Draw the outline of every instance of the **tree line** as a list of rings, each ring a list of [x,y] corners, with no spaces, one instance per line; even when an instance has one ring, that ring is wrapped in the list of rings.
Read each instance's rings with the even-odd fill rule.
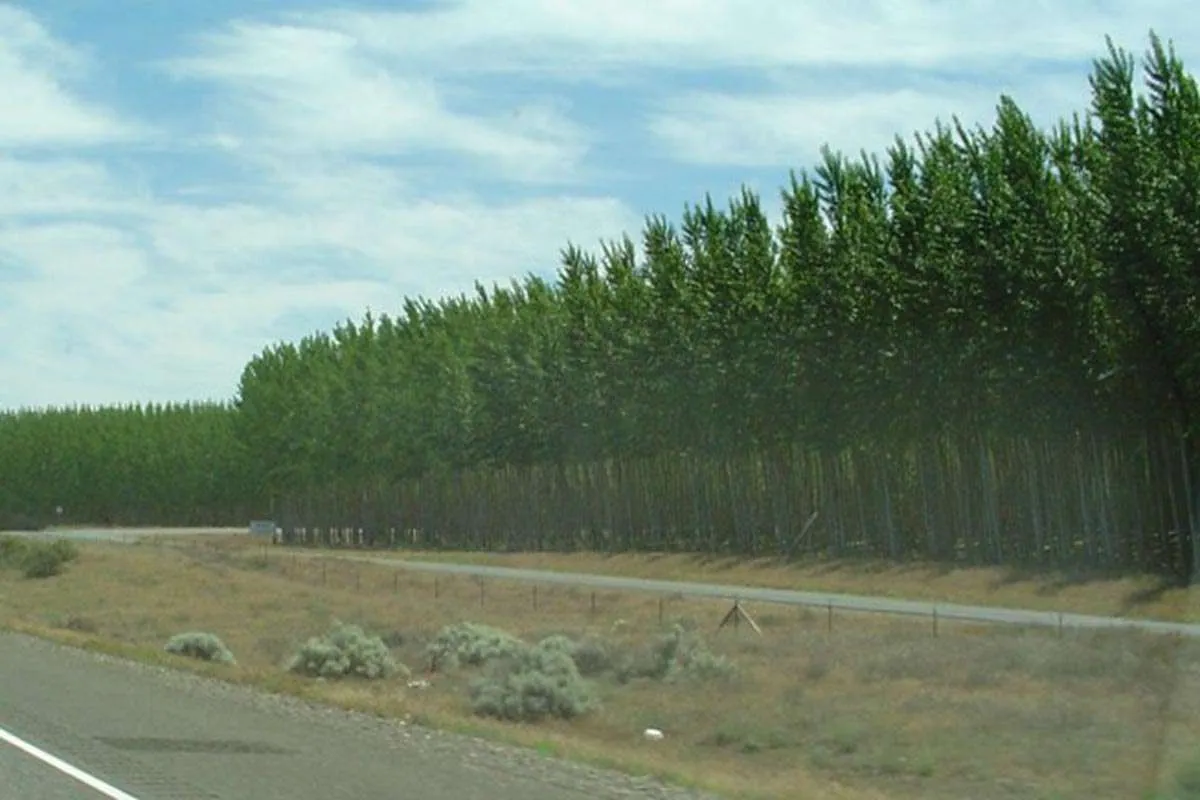
[[[331,527],[373,516],[395,521],[423,497],[449,496],[468,479],[486,481],[497,510],[518,497],[540,497],[571,475],[591,474],[576,504],[598,496],[601,474],[643,471],[653,496],[716,496],[684,475],[740,468],[749,488],[748,463],[790,464],[791,475],[807,475],[799,460],[818,458],[827,477],[846,458],[880,476],[859,502],[882,510],[919,497],[916,462],[951,450],[971,462],[972,491],[949,465],[922,484],[927,506],[933,481],[947,484],[941,502],[982,508],[1000,501],[987,475],[1016,487],[1021,471],[1056,470],[1068,453],[1090,452],[1074,494],[1012,496],[989,517],[1027,520],[1007,536],[1032,537],[1033,518],[1077,518],[1082,528],[1046,549],[1116,562],[1190,564],[1200,458],[1200,103],[1196,82],[1170,47],[1152,33],[1139,78],[1137,59],[1112,45],[1092,66],[1090,109],[1042,131],[1010,96],[1000,97],[993,124],[969,129],[955,120],[873,155],[847,156],[826,148],[814,169],[792,174],[782,193],[783,218],[773,225],[757,195],[745,190],[724,208],[707,198],[676,221],[651,216],[639,236],[604,243],[597,254],[568,244],[555,280],[536,276],[442,300],[409,299],[398,313],[345,321],[331,331],[268,347],[245,367],[234,402],[219,412],[229,425],[229,481],[280,513],[318,515]],[[738,542],[778,540],[789,551],[811,511],[773,512],[770,536],[747,516],[730,536],[731,518],[716,500],[705,532],[693,531],[698,515],[660,509],[656,524],[570,512],[562,524],[604,541],[645,542],[669,529],[677,547],[761,550]],[[444,542],[482,541],[486,508],[465,521],[449,500],[440,516],[422,512],[423,533]],[[913,505],[910,519],[860,528],[902,527],[882,552],[935,556],[927,516]],[[823,521],[804,538],[839,551],[853,543]],[[1102,502],[1118,503],[1102,514],[1050,508],[1056,503]],[[851,484],[832,482],[827,493],[851,496]],[[797,492],[832,478],[795,479]],[[997,543],[974,550],[1009,559]]]
[[[39,527],[50,524],[198,525],[243,524],[259,504],[249,466],[235,432],[235,415],[230,403],[150,404],[143,405],[26,409],[0,414],[0,529]]]

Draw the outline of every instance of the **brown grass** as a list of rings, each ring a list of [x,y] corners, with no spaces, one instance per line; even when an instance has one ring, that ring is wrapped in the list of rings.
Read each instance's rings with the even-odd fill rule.
[[[554,753],[708,787],[735,798],[1134,798],[1167,785],[1200,745],[1200,645],[1173,638],[1118,634],[1057,634],[941,623],[936,639],[928,622],[836,613],[831,631],[825,614],[783,607],[752,606],[763,633],[713,629],[728,608],[721,602],[667,598],[661,607],[663,624],[682,619],[704,630],[713,649],[736,660],[740,676],[728,683],[599,682],[603,706],[580,720],[514,727],[470,715],[462,675],[433,675],[428,689],[408,689],[403,681],[319,683],[283,675],[279,665],[306,637],[323,632],[335,617],[403,640],[394,653],[422,677],[424,644],[444,624],[465,620],[489,623],[529,637],[555,632],[602,635],[626,650],[660,633],[658,596],[598,591],[594,615],[590,589],[540,586],[520,584],[408,573],[378,566],[299,558],[273,548],[267,560],[244,539],[169,546],[87,546],[63,576],[43,581],[22,580],[15,571],[0,572],[0,605],[6,622],[71,642],[185,667],[337,704],[493,736]],[[161,653],[167,637],[185,630],[206,630],[220,635],[239,659],[236,668],[191,663]],[[648,746],[639,735],[649,725],[665,730],[666,740]]]

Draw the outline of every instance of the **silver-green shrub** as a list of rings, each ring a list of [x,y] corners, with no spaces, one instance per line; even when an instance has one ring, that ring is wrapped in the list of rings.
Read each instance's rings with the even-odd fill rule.
[[[379,636],[368,635],[360,626],[335,622],[330,631],[323,637],[311,637],[291,659],[286,667],[288,671],[313,677],[327,678],[359,677],[367,679],[387,678],[399,673],[406,674],[408,669],[394,660],[388,647]]]
[[[581,675],[568,649],[572,642],[564,637],[551,637],[531,647],[527,646],[511,656],[494,661],[486,675],[475,680],[471,686],[472,709],[477,714],[511,721],[532,722],[548,717],[574,718],[592,709],[596,703],[591,686]]]
[[[433,670],[451,670],[461,666],[481,666],[499,659],[511,658],[528,647],[522,640],[502,630],[482,624],[464,622],[444,627],[427,646],[427,653]]]

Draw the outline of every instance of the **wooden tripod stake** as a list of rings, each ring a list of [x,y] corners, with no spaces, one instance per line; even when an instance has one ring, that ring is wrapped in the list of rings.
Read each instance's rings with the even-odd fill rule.
[[[758,635],[762,635],[762,631],[754,620],[742,606],[739,599],[734,602],[732,607],[722,620],[718,626],[718,632],[731,622],[734,628],[738,629],[742,621],[745,621]]]

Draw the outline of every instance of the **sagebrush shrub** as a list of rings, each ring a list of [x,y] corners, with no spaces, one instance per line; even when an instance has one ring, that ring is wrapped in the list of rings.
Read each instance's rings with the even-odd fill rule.
[[[360,626],[335,622],[330,631],[323,637],[311,637],[291,659],[286,667],[288,671],[313,677],[330,678],[340,678],[350,676],[371,679],[387,678],[398,673],[407,674],[408,670],[393,659],[389,649],[380,637],[367,634]]]
[[[482,624],[465,622],[443,627],[426,649],[433,670],[450,670],[462,666],[481,666],[499,659],[510,658],[518,654],[528,646],[522,640],[502,630]]]
[[[16,536],[2,536],[0,540],[0,567],[20,567],[23,559],[30,543],[26,539]]]
[[[57,539],[49,542],[37,541],[25,543],[24,547],[13,549],[11,557],[16,557],[25,577],[34,579],[51,577],[60,574],[67,563],[78,558],[78,549],[74,542],[64,539]]]
[[[571,719],[587,712],[596,705],[591,686],[582,676],[568,650],[574,644],[565,637],[549,637],[536,645],[526,647],[515,653],[494,662],[486,675],[471,683],[471,700],[474,713],[511,721],[532,722],[548,717]]]
[[[589,636],[576,641],[565,635],[555,634],[544,638],[538,643],[541,648],[554,650],[564,653],[573,660],[581,675],[587,677],[600,675],[612,668],[613,658],[610,646],[605,641],[595,637]]]
[[[169,653],[207,661],[229,664],[236,663],[233,655],[219,637],[211,633],[203,632],[185,632],[171,637],[166,644],[164,649]]]
[[[735,665],[726,657],[712,652],[697,634],[688,632],[683,626],[677,624],[667,633],[654,640],[649,647],[626,659],[617,672],[618,681],[626,682],[636,677],[669,682],[684,680],[712,680],[732,677],[736,671]]]
[[[600,675],[612,669],[614,665],[614,655],[612,647],[604,640],[589,636],[575,642],[571,655],[582,676],[588,677]]]

